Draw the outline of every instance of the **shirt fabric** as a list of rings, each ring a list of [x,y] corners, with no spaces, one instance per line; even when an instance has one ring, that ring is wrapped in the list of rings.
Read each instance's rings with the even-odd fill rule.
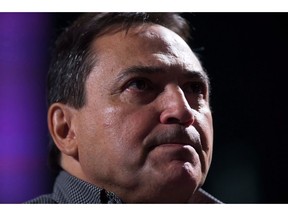
[[[26,204],[57,204],[55,203],[64,204],[117,204],[124,203],[114,193],[110,192],[77,178],[71,175],[65,171],[61,171],[57,177],[54,184],[53,193],[49,194],[42,195],[34,199],[27,201]],[[202,189],[200,188],[195,194],[193,200],[194,203],[223,203]]]
[[[101,203],[105,204],[122,203],[122,202],[114,193],[106,191],[106,190],[95,186],[89,183],[79,179],[71,175],[65,171],[61,171],[57,177],[54,186],[52,194],[46,194],[26,202],[28,204],[51,204],[55,203],[68,204],[84,204],[82,203],[90,204],[94,204]]]

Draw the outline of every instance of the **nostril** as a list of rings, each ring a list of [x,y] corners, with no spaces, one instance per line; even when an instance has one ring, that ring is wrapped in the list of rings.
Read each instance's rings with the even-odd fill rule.
[[[189,119],[191,120],[181,123],[183,126],[188,127],[193,124],[194,120],[195,119]]]
[[[180,120],[176,118],[171,118],[173,117],[169,118],[168,118],[166,123],[169,124],[179,124],[180,122]]]
[[[188,118],[185,120],[172,117],[168,118],[167,118],[165,123],[168,124],[177,124],[182,125],[186,127],[188,127],[193,124],[194,120],[194,118],[192,118],[194,117]]]

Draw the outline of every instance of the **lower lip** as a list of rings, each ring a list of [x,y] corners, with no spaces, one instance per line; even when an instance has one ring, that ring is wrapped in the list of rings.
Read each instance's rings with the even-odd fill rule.
[[[160,150],[161,148],[163,151],[172,152],[176,152],[174,153],[180,152],[178,153],[184,152],[197,153],[195,149],[190,145],[186,144],[172,143],[168,143],[166,144],[162,144],[155,147],[155,148]]]
[[[187,144],[172,143],[166,143],[168,144],[165,143],[163,144],[162,144],[156,147],[178,147],[183,148],[181,147],[188,148],[192,148],[192,146]]]

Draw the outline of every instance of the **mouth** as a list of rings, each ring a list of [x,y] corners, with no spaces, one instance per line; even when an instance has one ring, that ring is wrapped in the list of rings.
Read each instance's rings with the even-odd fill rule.
[[[187,146],[185,147],[190,147],[194,148],[193,145],[194,144],[188,143],[182,143],[179,141],[174,141],[172,142],[165,142],[156,144],[150,147],[153,148],[151,149],[158,147],[182,147]]]
[[[173,164],[175,163],[182,166],[183,164],[187,162],[195,166],[200,162],[201,155],[198,145],[199,147],[198,142],[183,142],[182,139],[172,140],[166,141],[164,141],[151,146],[150,153],[155,156],[156,160],[161,162],[162,163],[168,162]]]
[[[199,133],[195,130],[189,131],[188,129],[176,128],[171,128],[173,129],[166,130],[162,132],[159,132],[149,140],[148,145],[148,150],[152,150],[158,147],[178,147],[182,148],[184,147],[191,148],[191,147],[199,154],[202,150],[201,142]]]
[[[173,154],[179,154],[183,156],[183,154],[186,155],[184,158],[189,158],[188,156],[192,153],[190,152],[194,152],[198,154],[200,153],[201,149],[197,143],[185,143],[178,141],[174,141],[172,142],[166,142],[160,143],[153,145],[150,147],[150,151],[153,151],[154,149],[158,149],[167,154],[169,152],[173,152]],[[187,152],[188,154],[188,155],[186,154]],[[191,153],[188,153],[189,152]]]

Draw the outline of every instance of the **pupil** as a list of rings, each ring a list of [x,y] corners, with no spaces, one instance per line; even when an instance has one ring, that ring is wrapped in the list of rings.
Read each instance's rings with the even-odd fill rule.
[[[141,90],[145,89],[146,85],[144,81],[137,81],[136,84],[137,88]]]

